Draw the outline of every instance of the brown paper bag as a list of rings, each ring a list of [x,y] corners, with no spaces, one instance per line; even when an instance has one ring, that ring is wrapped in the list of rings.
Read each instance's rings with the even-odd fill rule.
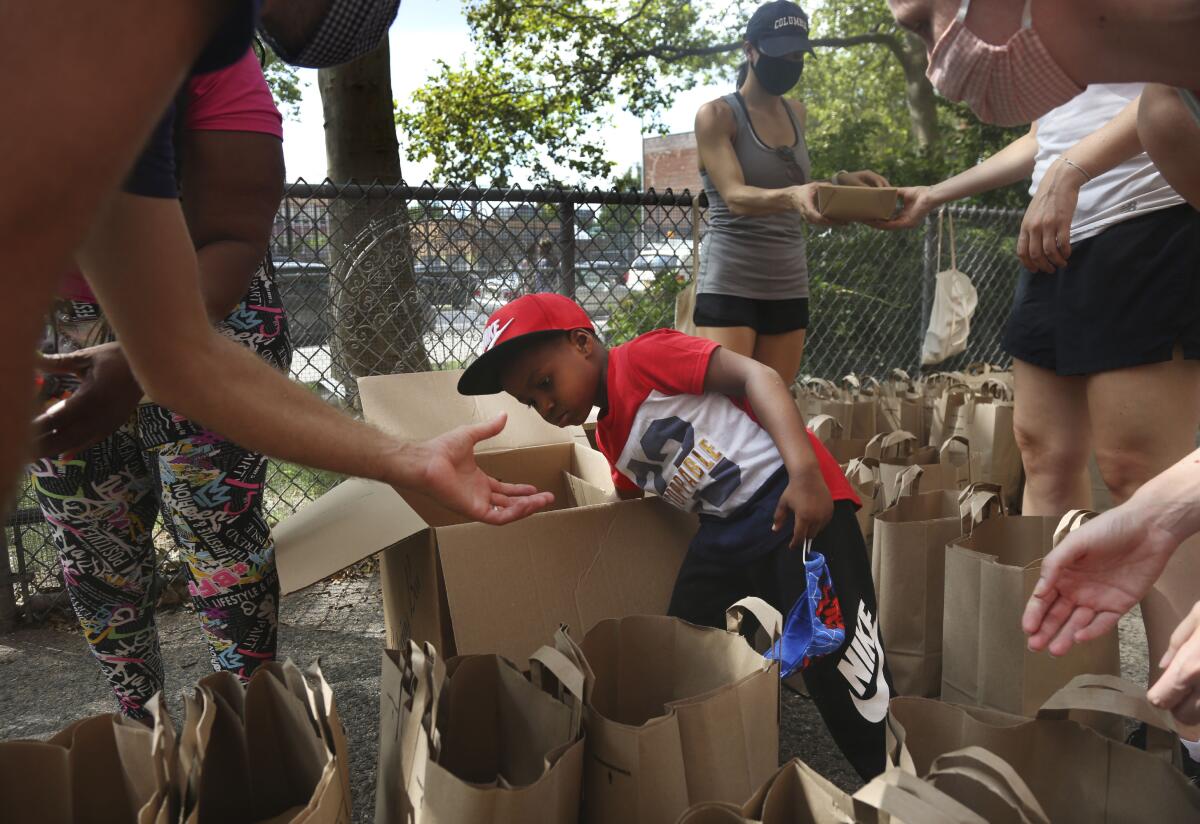
[[[1007,501],[1014,503],[1019,500],[1022,488],[1022,461],[1015,439],[1013,424],[1014,405],[1011,400],[1003,400],[981,392],[966,396],[966,403],[959,413],[956,429],[970,442],[972,450],[979,455],[979,479],[999,485],[1003,488]]]
[[[890,505],[899,496],[900,476],[907,471],[920,478],[920,486],[923,491],[951,490],[956,491],[973,482],[981,481],[982,457],[973,450],[968,438],[954,435],[939,447],[916,447],[916,438],[910,433],[899,431],[884,436],[886,444],[890,438],[894,444],[892,450],[883,450],[879,458],[881,483],[885,504]],[[870,456],[875,448],[868,444],[867,452]],[[914,467],[921,467],[917,473],[909,471]]]
[[[779,671],[776,663],[768,661],[739,635],[742,617],[748,610],[775,636],[782,625],[779,613],[759,599],[747,597],[730,608],[730,631],[701,627],[665,616],[638,616],[602,621],[591,629],[578,647],[572,643],[564,651],[584,666],[588,685],[585,718],[587,753],[584,781],[584,820],[596,824],[674,821],[689,805],[705,801],[741,802],[760,786],[778,767]]]
[[[806,420],[806,425],[826,447],[834,458],[840,465],[865,456],[869,438],[856,438],[852,439],[842,437],[843,429],[842,423],[832,416],[825,414],[818,414]]]
[[[153,747],[153,731],[138,723],[112,713],[81,719],[45,741],[19,740],[0,742],[0,818],[11,824],[134,824],[143,808],[157,809],[160,780],[166,776],[165,754]],[[165,713],[157,696],[151,702],[154,713]]]
[[[913,697],[898,697],[891,701],[888,725],[888,753],[890,762],[914,774],[927,774],[938,756],[968,746],[978,746],[1002,758],[1023,779],[1051,822],[1085,821],[1100,824],[1149,821],[1178,822],[1200,820],[1200,793],[1170,760],[1179,760],[1179,746],[1170,715],[1146,703],[1144,690],[1111,676],[1079,676],[1052,697],[1034,719],[993,710]],[[1128,746],[1072,719],[1075,710],[1119,716],[1148,723],[1148,752]]]
[[[893,767],[851,796],[798,759],[793,759],[770,778],[746,803],[708,802],[693,806],[678,818],[677,824],[847,824],[857,822],[909,821],[924,824],[978,824],[989,823],[1049,824],[1025,782],[1002,759],[976,748],[968,748],[936,759],[924,781],[903,770]]]
[[[847,438],[852,437],[853,417],[853,405],[843,400],[839,389],[830,381],[822,378],[800,378],[792,391],[804,420],[808,421],[821,415],[828,415],[837,421],[840,427],[838,435]]]
[[[862,505],[856,515],[869,554],[872,549],[872,539],[874,532],[874,516],[884,508],[878,460],[869,458],[852,459],[841,468],[860,499]]]
[[[981,706],[1021,715],[1032,715],[1052,695],[1075,676],[1086,673],[1119,675],[1118,639],[1115,632],[1076,647],[1060,658],[1029,651],[1021,625],[1022,612],[1037,581],[1042,557],[1073,528],[1092,514],[1077,509],[1060,519],[1034,516],[998,517],[984,520],[947,548],[945,580],[942,699]]]
[[[846,434],[850,437],[872,437],[880,432],[880,428],[877,420],[879,406],[877,394],[864,386],[862,381],[852,373],[843,377],[839,393],[843,401],[851,405],[851,422]]]
[[[435,822],[489,822],[497,824],[537,821],[549,824],[572,824],[578,820],[583,753],[582,728],[584,676],[575,664],[556,649],[543,647],[532,656],[529,681],[509,662],[495,655],[460,656],[442,663],[431,645],[409,644],[403,652],[390,650],[384,652],[381,699],[380,756],[375,819],[378,824],[419,824]]]
[[[878,432],[906,431],[915,435],[921,445],[928,442],[928,434],[923,407],[923,396],[905,371],[895,368],[888,378],[879,383],[877,428]]]
[[[974,484],[961,492],[939,491],[900,497],[894,505],[876,516],[872,555],[872,573],[876,588],[879,614],[878,618],[884,649],[898,694],[937,696],[941,688],[943,595],[946,545],[968,529],[972,520],[985,518],[989,509],[1001,506],[997,490]]]
[[[351,820],[346,738],[328,685],[316,664],[308,672],[310,682],[290,660],[260,665],[245,688],[230,672],[219,672],[201,679],[192,695],[185,697],[186,716],[178,750],[178,766],[181,819],[189,824],[256,822],[303,824],[347,824]]]
[[[961,419],[965,406],[974,393],[970,387],[963,383],[956,383],[942,390],[934,399],[929,442],[931,446],[939,447],[947,440],[955,435],[966,435],[965,422]]]

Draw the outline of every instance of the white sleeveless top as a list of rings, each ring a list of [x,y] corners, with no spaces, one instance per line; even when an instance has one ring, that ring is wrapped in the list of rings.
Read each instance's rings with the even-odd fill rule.
[[[1081,188],[1069,239],[1074,243],[1100,233],[1109,226],[1149,212],[1171,207],[1185,202],[1165,181],[1144,151],[1089,182]],[[1094,84],[1070,101],[1045,115],[1037,121],[1037,150],[1030,194],[1035,193],[1047,169],[1059,156],[1085,137],[1111,121],[1126,105],[1141,93],[1144,83],[1128,84]]]

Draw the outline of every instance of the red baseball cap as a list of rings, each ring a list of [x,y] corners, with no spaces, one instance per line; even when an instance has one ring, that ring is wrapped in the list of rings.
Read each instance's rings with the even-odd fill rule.
[[[580,329],[595,332],[591,320],[579,305],[567,297],[552,293],[537,293],[523,296],[503,306],[490,316],[483,331],[481,354],[463,373],[457,387],[460,394],[467,395],[495,394],[504,391],[499,377],[506,358],[514,349],[514,343]]]

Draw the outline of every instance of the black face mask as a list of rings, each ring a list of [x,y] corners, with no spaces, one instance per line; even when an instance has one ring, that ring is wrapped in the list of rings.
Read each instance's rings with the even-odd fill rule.
[[[793,88],[798,82],[803,70],[803,61],[793,61],[760,53],[758,60],[751,67],[760,84],[769,93],[775,95],[783,95]]]

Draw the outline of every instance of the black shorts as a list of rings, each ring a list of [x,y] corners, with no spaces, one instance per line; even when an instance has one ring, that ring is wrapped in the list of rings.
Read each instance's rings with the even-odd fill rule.
[[[762,335],[774,335],[808,328],[809,317],[809,298],[774,300],[761,300],[714,293],[696,294],[693,321],[697,327],[748,327]]]
[[[1177,344],[1186,359],[1200,359],[1200,212],[1185,204],[1127,220],[1073,246],[1067,266],[1052,274],[1022,271],[1002,344],[1013,357],[1064,376],[1076,376],[1169,361]]]

